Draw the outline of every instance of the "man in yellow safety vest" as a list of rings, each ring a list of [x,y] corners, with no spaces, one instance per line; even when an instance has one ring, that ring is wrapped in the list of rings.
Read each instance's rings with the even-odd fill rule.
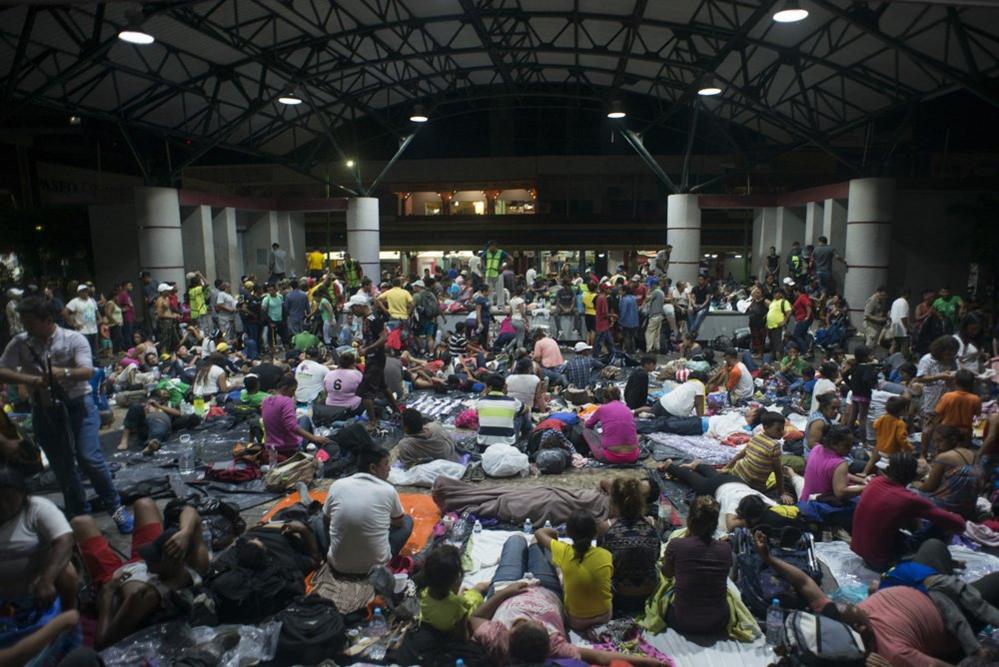
[[[483,254],[484,274],[485,282],[490,288],[490,295],[495,305],[501,307],[505,305],[504,285],[502,278],[502,273],[505,261],[511,259],[510,255],[504,250],[498,249],[495,241],[488,241],[487,249]]]
[[[363,270],[359,262],[353,259],[349,253],[344,253],[343,268],[345,278],[349,289],[353,292],[360,288],[362,280],[364,276]]]

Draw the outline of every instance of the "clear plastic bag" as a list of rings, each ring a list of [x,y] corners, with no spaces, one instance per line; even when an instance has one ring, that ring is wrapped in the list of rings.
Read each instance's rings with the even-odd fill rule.
[[[273,659],[276,652],[281,626],[281,622],[272,622],[259,626],[240,625],[202,626],[192,627],[183,622],[175,621],[156,625],[144,629],[102,652],[101,656],[108,667],[132,667],[138,664],[172,664],[181,657],[203,655],[220,667],[241,667],[258,664]]]

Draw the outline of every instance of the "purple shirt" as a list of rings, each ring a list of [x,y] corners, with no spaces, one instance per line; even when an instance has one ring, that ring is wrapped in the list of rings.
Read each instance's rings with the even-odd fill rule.
[[[634,417],[630,409],[623,402],[615,400],[600,406],[588,419],[585,426],[591,429],[599,422],[602,427],[602,438],[603,448],[629,445],[638,446],[638,441]]]
[[[820,444],[810,450],[806,465],[801,500],[808,500],[811,495],[818,494],[820,495],[833,492],[833,472],[846,459]]]
[[[280,450],[297,448],[301,443],[301,437],[295,432],[298,426],[294,399],[283,395],[272,395],[262,401],[261,409],[263,424],[266,435],[266,444]]]

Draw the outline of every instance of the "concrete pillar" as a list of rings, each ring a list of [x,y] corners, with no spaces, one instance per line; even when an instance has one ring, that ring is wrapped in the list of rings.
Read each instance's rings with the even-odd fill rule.
[[[185,279],[183,242],[178,191],[172,188],[152,187],[138,187],[133,190],[137,231],[140,269],[149,271],[156,282],[175,282],[179,289],[183,289]]]
[[[782,206],[776,208],[776,224],[775,245],[786,267],[786,259],[791,250],[793,242],[797,241],[803,246],[802,242],[805,232],[805,224],[798,209]]]
[[[305,214],[301,212],[288,213],[288,219],[289,255],[296,275],[301,276],[306,275],[306,258],[307,250],[305,240]]]
[[[697,277],[701,251],[701,215],[697,195],[687,194],[675,194],[668,197],[667,216],[667,243],[673,246],[670,262],[669,277],[675,281],[693,282]]]
[[[805,213],[805,218],[804,237],[802,243],[803,247],[809,245],[815,245],[817,238],[823,233],[821,232],[823,221],[823,202],[810,202],[806,204]]]
[[[346,216],[347,250],[353,258],[361,264],[364,274],[377,283],[380,276],[380,265],[379,258],[380,246],[379,215],[378,199],[371,197],[357,197],[348,199],[348,204]]]
[[[241,245],[237,235],[236,218],[236,211],[232,208],[222,208],[216,214],[212,220],[214,257],[216,272],[216,276],[207,276],[211,280],[218,278],[230,282],[234,287],[239,284],[239,279],[244,273],[243,269],[244,265],[242,254],[240,249]]]
[[[862,327],[863,308],[867,300],[879,285],[887,283],[894,201],[895,185],[894,179],[882,178],[863,178],[850,181],[847,208],[846,260],[849,267],[845,277],[844,295],[850,306],[852,321],[858,328]]]
[[[826,199],[823,205],[822,235],[826,237],[830,245],[841,257],[845,257],[846,249],[846,232],[847,210],[843,202],[833,199]],[[833,273],[835,283],[841,290],[845,273],[843,265],[838,262],[834,262]]]
[[[200,271],[208,280],[213,280],[218,277],[215,258],[216,252],[214,241],[213,221],[211,207],[206,205],[200,205],[192,208],[184,218],[182,224],[183,249],[186,271]]]
[[[753,274],[761,281],[765,278],[766,257],[770,247],[776,246],[777,212],[777,207],[764,207],[754,211],[752,247],[752,268]]]

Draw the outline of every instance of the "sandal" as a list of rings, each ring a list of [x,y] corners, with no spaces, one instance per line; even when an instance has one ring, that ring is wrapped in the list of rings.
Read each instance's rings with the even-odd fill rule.
[[[147,442],[146,446],[141,453],[145,456],[151,456],[157,452],[161,447],[161,443],[156,439],[152,439]]]

